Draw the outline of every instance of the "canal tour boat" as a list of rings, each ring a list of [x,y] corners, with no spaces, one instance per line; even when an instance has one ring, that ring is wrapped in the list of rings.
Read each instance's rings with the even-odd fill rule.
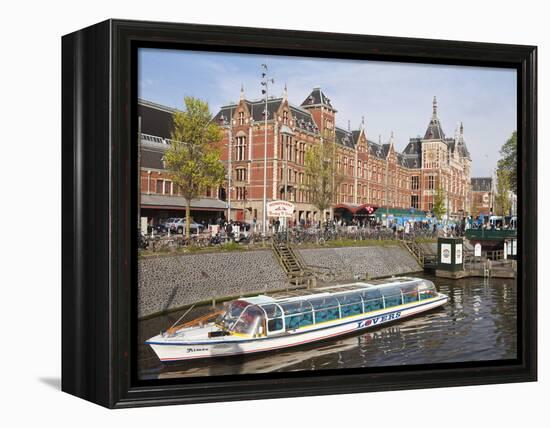
[[[204,316],[181,325],[177,325],[144,342],[149,344],[162,362],[248,354],[286,348],[336,337],[375,327],[439,307],[448,301],[448,297],[437,291],[433,282],[420,278],[401,277],[305,290],[296,290],[271,296],[261,295],[234,300],[225,305],[225,309],[216,313],[217,319],[210,321],[211,315]]]

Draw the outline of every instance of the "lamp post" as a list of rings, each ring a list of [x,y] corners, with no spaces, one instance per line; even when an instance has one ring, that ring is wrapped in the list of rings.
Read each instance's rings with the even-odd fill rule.
[[[265,237],[266,233],[267,213],[267,149],[268,129],[267,125],[268,119],[268,91],[269,83],[274,83],[274,79],[268,77],[268,69],[267,64],[260,64],[263,70],[262,75],[262,80],[261,85],[265,87],[262,89],[262,93],[265,97],[264,124],[264,158],[263,179],[264,183],[263,194],[263,205],[262,228],[262,232]]]

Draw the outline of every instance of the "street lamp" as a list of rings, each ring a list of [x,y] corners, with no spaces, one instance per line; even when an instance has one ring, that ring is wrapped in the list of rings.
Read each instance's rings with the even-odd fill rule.
[[[265,97],[264,124],[264,162],[263,179],[264,183],[263,194],[263,211],[262,228],[262,232],[265,237],[266,233],[267,213],[267,146],[268,130],[267,126],[268,116],[268,91],[269,83],[274,83],[274,79],[268,77],[268,69],[267,64],[261,64],[263,71],[261,75],[262,79],[261,84],[265,89],[262,89],[262,93]]]

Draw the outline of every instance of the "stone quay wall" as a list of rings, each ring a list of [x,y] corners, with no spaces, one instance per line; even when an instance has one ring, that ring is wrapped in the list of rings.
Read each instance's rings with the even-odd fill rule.
[[[169,311],[183,306],[216,298],[230,297],[257,292],[280,290],[286,287],[287,277],[270,249],[257,251],[241,251],[198,254],[172,255],[140,258],[138,265],[138,317],[144,317],[159,312]]]
[[[145,317],[161,312],[172,310],[195,303],[247,294],[261,293],[285,289],[287,285],[287,277],[271,250],[257,250],[216,253],[173,255],[139,258],[138,294],[138,317]],[[372,278],[406,274],[422,270],[412,255],[405,249],[398,245],[383,246],[301,249],[300,253],[307,264],[331,268],[336,275],[336,281],[351,281],[358,277],[363,278],[368,274]]]
[[[364,279],[365,277],[376,278],[407,274],[423,270],[417,261],[406,249],[399,245],[383,246],[351,247],[327,248],[303,249],[299,251],[307,264],[313,266],[320,266],[332,269],[335,275],[335,281],[349,281],[359,278]]]

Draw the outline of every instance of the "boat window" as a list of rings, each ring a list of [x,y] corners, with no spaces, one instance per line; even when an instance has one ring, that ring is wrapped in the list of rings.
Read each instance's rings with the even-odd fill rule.
[[[384,308],[382,299],[381,294],[379,289],[373,289],[367,290],[362,292],[362,296],[364,301],[365,312],[369,312],[379,310]]]
[[[361,297],[360,293],[353,293],[337,296],[340,303],[341,309],[341,314],[342,318],[359,314],[363,313],[363,306]]]
[[[313,307],[315,311],[315,324],[319,323],[335,320],[340,318],[339,304],[337,299],[332,296],[325,296],[327,297],[313,299],[309,301]]]
[[[281,309],[278,305],[274,304],[266,304],[268,305],[263,305],[262,307],[265,311],[268,318],[272,318],[281,317],[282,313]]]
[[[420,300],[423,300],[435,297],[437,296],[437,291],[433,282],[426,280],[422,280],[418,287],[419,291],[419,296]]]
[[[403,285],[400,287],[403,294],[403,302],[404,304],[418,301],[419,300],[418,293],[418,283],[413,283],[411,284]]]
[[[313,316],[312,305],[307,301],[300,301],[298,302],[293,302],[283,303],[280,305],[284,313],[285,317],[285,325],[287,330],[291,330],[313,324]]]
[[[385,308],[401,305],[402,303],[402,298],[401,291],[399,287],[385,287],[380,289],[381,292],[384,298]]]
[[[253,335],[262,334],[264,333],[264,327],[265,317],[264,313],[262,309],[256,305],[250,305],[244,310],[235,324],[232,329],[233,332],[241,334]]]
[[[218,322],[220,324],[227,329],[231,330],[246,307],[250,304],[241,300],[236,300],[227,304],[225,312],[221,318]]]
[[[268,328],[269,332],[273,332],[278,331],[283,329],[283,319],[281,318],[273,318],[275,319],[270,319],[268,322]]]
[[[267,324],[269,332],[274,332],[279,331],[283,329],[283,325],[282,310],[278,305],[274,304],[268,304],[262,306],[262,307],[266,313],[268,320]]]

